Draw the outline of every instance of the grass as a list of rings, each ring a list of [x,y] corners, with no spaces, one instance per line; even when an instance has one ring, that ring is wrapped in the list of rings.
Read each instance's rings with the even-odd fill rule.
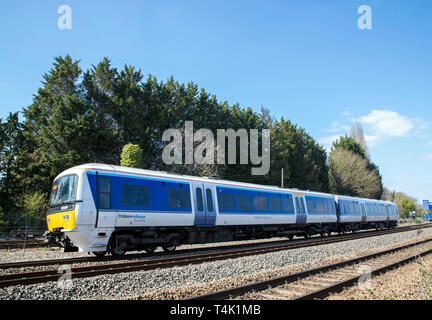
[[[415,222],[416,224],[420,224],[424,222],[423,219],[424,218],[419,217],[415,217]]]
[[[432,261],[429,262],[429,267],[421,258],[421,261],[418,261],[419,265],[419,272],[422,283],[424,289],[425,297],[426,300],[432,300]]]

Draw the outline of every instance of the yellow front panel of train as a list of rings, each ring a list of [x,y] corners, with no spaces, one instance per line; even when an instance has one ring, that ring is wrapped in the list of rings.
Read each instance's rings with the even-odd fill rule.
[[[53,231],[53,229],[61,228],[66,229],[74,229],[76,228],[75,219],[75,209],[72,209],[74,210],[61,212],[50,214],[46,217],[47,221],[48,229],[49,231]]]

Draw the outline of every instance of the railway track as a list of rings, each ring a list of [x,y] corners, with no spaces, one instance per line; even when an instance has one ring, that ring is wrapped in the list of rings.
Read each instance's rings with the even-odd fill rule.
[[[218,300],[235,298],[271,300],[307,300],[323,298],[334,292],[337,292],[346,287],[358,283],[359,279],[364,276],[365,267],[369,271],[371,276],[379,274],[414,260],[418,257],[432,253],[432,238],[424,240],[371,254],[365,256],[307,270],[267,280],[200,295],[187,298],[183,300]]]
[[[10,240],[0,241],[0,249],[15,249],[32,248],[36,248],[52,246],[44,240],[30,239],[32,240],[25,240],[27,241],[21,240]]]
[[[224,246],[216,246],[201,248],[184,249],[176,251],[175,255],[184,255],[202,251],[209,252],[215,251],[222,252],[227,250],[259,248],[264,248],[284,250],[332,243],[342,241],[346,241],[374,236],[378,236],[393,233],[409,231],[432,227],[432,224],[416,225],[401,227],[395,229],[376,231],[366,231],[348,235],[312,238],[305,240],[281,240],[262,243],[246,244],[239,244]],[[59,259],[55,259],[28,261],[5,263],[0,264],[0,269],[32,267],[66,264],[72,264],[92,262],[106,262],[120,260],[116,257],[109,256],[101,258],[91,257],[83,257]],[[151,254],[140,253],[128,254],[121,258],[123,260],[130,260],[142,258],[148,258],[163,257],[167,254],[163,252],[156,252]]]
[[[135,261],[121,262],[78,267],[72,267],[70,271],[73,278],[93,277],[98,275],[137,271],[153,270],[160,268],[166,268],[191,264],[197,264],[219,260],[224,260],[285,250],[309,246],[313,246],[351,240],[392,233],[409,231],[419,229],[419,226],[410,226],[408,227],[400,228],[375,232],[365,232],[337,237],[320,238],[303,241],[269,245],[262,245],[258,247],[253,247],[231,250],[220,250],[216,252],[207,252],[198,254],[182,255],[178,256],[157,258]],[[5,287],[15,285],[23,285],[53,281],[57,281],[62,274],[58,273],[57,269],[51,270],[13,273],[0,275],[0,287]],[[39,261],[39,263],[62,264],[70,263],[70,259],[58,259],[54,260]],[[0,265],[4,268],[11,267],[23,266],[22,263]],[[75,258],[71,260],[76,263],[79,258]],[[94,258],[90,261],[99,261]],[[432,225],[426,226],[431,228]],[[203,250],[203,248],[195,250]]]

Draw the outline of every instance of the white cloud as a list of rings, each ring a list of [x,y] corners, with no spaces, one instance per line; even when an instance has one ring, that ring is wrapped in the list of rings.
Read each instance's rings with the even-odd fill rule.
[[[374,110],[367,115],[360,118],[359,122],[366,125],[371,132],[374,137],[375,141],[387,137],[406,137],[414,127],[414,121],[393,111],[381,110]]]
[[[428,129],[429,124],[420,118],[411,118],[401,115],[396,112],[385,110],[373,110],[367,115],[356,119],[364,126],[365,138],[368,146],[376,146],[378,143],[387,138],[404,138],[412,136],[414,134],[419,138],[425,138],[427,137],[425,129]]]
[[[350,112],[345,111],[341,114],[345,117],[351,116],[351,119],[346,119],[342,122],[338,121],[333,121],[330,128],[325,130],[325,131],[333,133],[334,135],[325,137],[319,139],[319,141],[329,152],[333,141],[344,135],[350,135],[350,131],[351,125],[358,121],[363,126],[365,139],[368,147],[373,147],[378,145],[383,140],[389,138],[403,138],[415,134],[419,137],[424,136],[428,123],[418,118],[410,118],[393,111],[385,110],[375,110],[364,116],[356,117]]]
[[[432,160],[432,153],[427,153],[429,154],[425,154],[423,157],[423,159],[428,160]]]

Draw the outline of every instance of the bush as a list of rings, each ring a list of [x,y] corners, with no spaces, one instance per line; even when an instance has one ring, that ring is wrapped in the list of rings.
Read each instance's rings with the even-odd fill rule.
[[[129,143],[129,144],[125,145],[123,148],[121,155],[121,160],[120,162],[121,166],[136,168],[140,168],[142,156],[142,151],[139,145]]]
[[[415,223],[419,224],[424,222],[424,219],[421,217],[415,217]]]
[[[330,191],[335,194],[346,195],[365,198],[376,198],[382,193],[382,187],[379,175],[376,170],[370,170],[368,167],[368,161],[362,157],[360,155],[342,148],[337,148],[332,150],[329,156],[329,179]]]
[[[45,218],[47,203],[47,194],[37,191],[32,193],[28,193],[23,197],[22,204],[22,208],[23,212],[21,213],[20,218],[19,224],[22,226],[27,226],[31,228],[39,228],[45,226]]]

